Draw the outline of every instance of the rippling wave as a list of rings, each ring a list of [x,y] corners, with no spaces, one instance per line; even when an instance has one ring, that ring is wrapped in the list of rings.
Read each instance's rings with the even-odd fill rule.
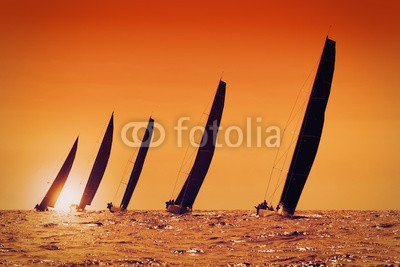
[[[88,211],[83,213],[55,211],[46,212],[24,211],[0,211],[0,265],[29,266],[33,265],[56,266],[81,266],[102,265],[125,266],[304,266],[400,266],[400,211],[301,211],[296,218],[290,219],[274,216],[263,218],[256,217],[253,211],[196,211],[191,214],[178,216],[162,211],[131,211],[113,214],[106,211]]]

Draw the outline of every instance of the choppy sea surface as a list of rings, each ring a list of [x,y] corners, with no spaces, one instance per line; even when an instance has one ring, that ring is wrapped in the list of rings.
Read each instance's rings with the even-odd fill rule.
[[[283,218],[277,215],[262,218],[255,216],[254,211],[195,211],[191,214],[178,216],[162,211],[130,211],[123,213],[112,213],[105,211],[72,212],[62,211],[36,212],[32,211],[0,211],[0,265],[21,266],[90,266],[94,265],[131,266],[316,266],[400,266],[400,211],[299,211],[294,219]]]

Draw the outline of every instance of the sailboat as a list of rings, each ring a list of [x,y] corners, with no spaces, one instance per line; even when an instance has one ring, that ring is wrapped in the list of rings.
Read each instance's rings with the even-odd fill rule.
[[[154,120],[150,117],[145,134],[144,134],[140,148],[135,162],[123,197],[120,206],[118,207],[113,206],[112,202],[107,203],[107,207],[111,212],[124,211],[126,210],[128,206],[138,181],[144,164],[148,149],[150,147],[154,124]]]
[[[75,208],[79,211],[83,211],[87,205],[91,205],[93,199],[97,191],[104,174],[110,155],[113,137],[113,114],[112,114],[104,136],[94,164],[92,169],[87,183],[81,199],[79,205]]]
[[[224,105],[226,87],[226,83],[224,81],[220,80],[212,106],[209,115],[195,160],[191,170],[176,200],[170,200],[166,202],[167,211],[176,214],[182,214],[191,211],[195,200],[208,171],[214,153],[218,129],[221,121]]]
[[[275,209],[284,216],[293,216],[295,212],[297,205],[315,159],[320,141],[324,123],[324,115],[330,93],[334,71],[335,63],[336,43],[327,37],[325,43],[311,92],[306,109],[289,169],[279,203]],[[269,208],[267,202],[265,201],[256,207],[257,213],[261,216],[265,216],[271,214],[270,210],[273,210],[272,206]]]
[[[54,208],[56,202],[63,188],[68,177],[74,161],[77,149],[78,141],[79,136],[77,137],[67,157],[55,179],[40,204],[35,205],[35,210],[40,211],[47,211],[49,206],[50,207]]]

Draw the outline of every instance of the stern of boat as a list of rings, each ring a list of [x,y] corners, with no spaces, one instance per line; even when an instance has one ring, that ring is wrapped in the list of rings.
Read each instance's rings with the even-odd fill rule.
[[[259,209],[258,212],[259,217],[266,217],[277,214],[276,211],[272,211],[267,209]]]
[[[112,202],[108,203],[107,202],[107,207],[111,213],[118,212],[122,210],[121,208],[113,206]]]
[[[179,205],[168,205],[167,210],[169,212],[175,214],[183,214],[191,211],[190,209],[183,207]]]

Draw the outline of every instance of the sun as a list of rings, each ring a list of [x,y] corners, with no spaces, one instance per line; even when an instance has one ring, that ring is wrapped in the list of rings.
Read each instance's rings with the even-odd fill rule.
[[[78,188],[70,184],[66,184],[61,192],[59,197],[55,205],[55,210],[69,210],[71,205],[72,204],[76,204],[79,200],[79,190],[76,189]]]

